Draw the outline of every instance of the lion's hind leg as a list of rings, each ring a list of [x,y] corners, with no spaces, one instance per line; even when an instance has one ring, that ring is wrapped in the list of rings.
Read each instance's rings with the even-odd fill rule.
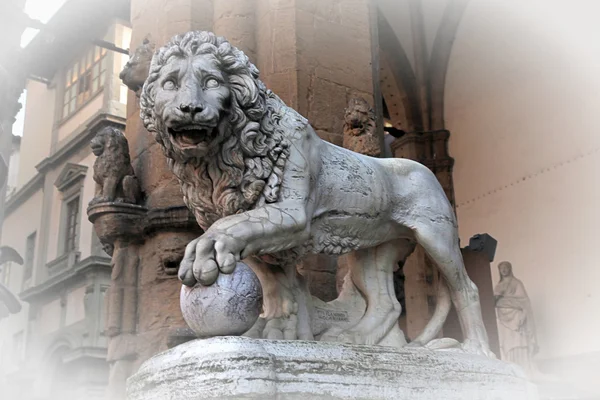
[[[394,328],[398,329],[397,324],[401,311],[401,307],[396,297],[393,282],[393,271],[398,262],[408,256],[415,246],[407,240],[396,240],[380,244],[372,248],[358,250],[352,253],[348,258],[352,280],[356,287],[366,298],[367,306],[365,314],[355,326],[341,333],[335,330],[325,333],[322,340],[337,341],[355,344],[378,344]],[[401,342],[393,344],[398,347],[402,347],[405,343],[402,335],[394,335],[402,338]]]
[[[313,340],[307,303],[310,299],[307,286],[301,277],[297,274],[295,265],[278,266],[270,265],[255,257],[251,257],[244,260],[255,272],[261,283],[263,294],[263,312],[260,317],[264,320],[259,323],[261,332],[252,332],[253,336],[268,339],[278,340],[282,339],[289,340]]]
[[[463,348],[469,352],[493,356],[489,348],[487,335],[483,321],[477,288],[467,275],[458,241],[458,233],[456,227],[450,222],[441,220],[437,221],[429,220],[424,220],[415,224],[415,237],[417,241],[425,250],[431,259],[435,262],[450,290],[451,299],[457,311],[465,340]]]

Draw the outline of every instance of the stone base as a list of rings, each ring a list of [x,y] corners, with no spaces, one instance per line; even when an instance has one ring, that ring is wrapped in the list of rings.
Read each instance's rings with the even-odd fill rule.
[[[323,342],[258,340],[241,337],[219,337],[188,342],[155,356],[143,364],[138,372],[128,380],[128,400],[270,399],[285,400],[379,399],[413,400],[537,400],[537,392],[519,367],[496,360],[449,351],[435,351],[420,349],[399,349],[376,346],[357,346]]]

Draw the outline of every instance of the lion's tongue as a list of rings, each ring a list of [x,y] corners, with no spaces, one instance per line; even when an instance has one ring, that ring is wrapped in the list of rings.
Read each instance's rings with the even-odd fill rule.
[[[183,134],[180,134],[179,137],[180,141],[184,144],[191,145],[196,145],[201,142],[204,138],[205,136],[205,132],[203,131],[197,130],[199,131],[189,131]]]

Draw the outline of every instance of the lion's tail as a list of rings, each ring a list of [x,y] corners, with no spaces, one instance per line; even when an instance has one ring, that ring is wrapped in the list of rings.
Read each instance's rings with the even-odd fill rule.
[[[436,307],[433,315],[421,334],[416,339],[411,342],[414,345],[424,345],[436,338],[442,329],[448,315],[452,303],[448,286],[444,279],[440,277],[438,284]]]

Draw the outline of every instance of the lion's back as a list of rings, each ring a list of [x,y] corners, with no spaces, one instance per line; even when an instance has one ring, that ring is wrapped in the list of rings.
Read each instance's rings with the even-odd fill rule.
[[[379,159],[362,155],[324,141],[320,147],[321,166],[317,182],[321,205],[330,204],[336,204],[343,207],[356,208],[371,207],[373,201],[377,199],[384,203],[389,196],[389,177]]]
[[[444,192],[434,174],[425,166],[415,161],[399,158],[378,158],[362,155],[323,141],[320,151],[322,165],[317,181],[319,196],[319,207],[324,208],[335,207],[341,209],[369,210],[376,213],[385,212],[403,203],[410,203],[418,198],[422,200],[424,192],[432,198],[446,200]]]

